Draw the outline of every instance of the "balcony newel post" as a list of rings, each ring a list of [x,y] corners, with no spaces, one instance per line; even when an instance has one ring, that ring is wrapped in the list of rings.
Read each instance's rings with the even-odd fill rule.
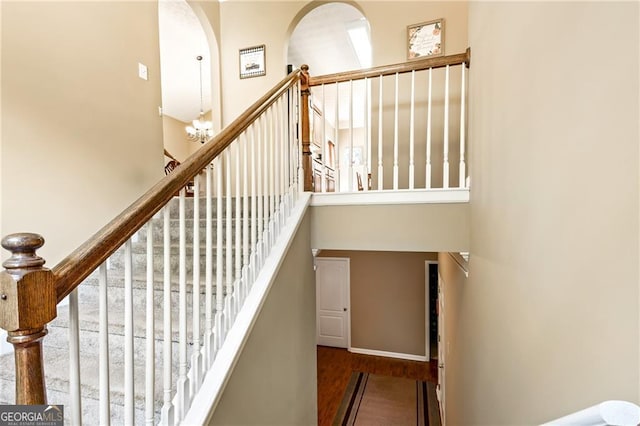
[[[38,234],[26,233],[7,235],[1,242],[2,247],[11,252],[12,256],[3,263],[5,270],[0,272],[0,327],[8,332],[7,341],[14,346],[16,381],[16,405],[38,405],[47,403],[43,361],[42,340],[47,333],[47,323],[55,318],[57,304],[55,286],[52,272],[43,266],[46,260],[36,255],[36,250],[43,246],[44,238]]]
[[[310,134],[309,111],[309,98],[310,94],[308,65],[304,64],[301,67],[300,79],[301,97],[301,118],[301,135],[303,160],[304,182],[304,191],[313,191],[312,167],[312,163],[310,145]]]

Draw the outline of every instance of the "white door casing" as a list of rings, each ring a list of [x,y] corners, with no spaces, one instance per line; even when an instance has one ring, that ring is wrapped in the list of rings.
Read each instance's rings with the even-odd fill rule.
[[[319,257],[315,259],[316,265],[316,277],[317,345],[345,348],[350,348],[350,303],[349,296],[350,258],[339,258]]]
[[[444,288],[445,284],[439,272],[438,277],[438,361],[438,374],[437,397],[439,403],[442,425],[445,425],[445,357],[446,345],[444,319]]]

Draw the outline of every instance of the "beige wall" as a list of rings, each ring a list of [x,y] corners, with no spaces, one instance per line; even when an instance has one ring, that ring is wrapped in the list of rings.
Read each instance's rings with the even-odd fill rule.
[[[458,339],[466,342],[458,360],[446,370],[460,386],[450,402],[459,408],[455,424],[537,424],[610,398],[639,402],[638,250],[639,94],[639,3],[580,2],[574,3],[471,2],[469,6],[469,38],[473,51],[470,102],[470,131],[473,186],[471,197],[471,245],[470,276],[461,296]]]
[[[253,102],[284,77],[286,73],[286,56],[289,36],[303,15],[324,2],[290,1],[258,1],[230,0],[220,4],[221,36],[221,51],[224,123],[228,123],[240,114]],[[446,18],[445,54],[464,52],[467,47],[467,6],[465,2],[362,1],[349,3],[360,9],[370,24],[373,49],[373,66],[406,61],[407,25],[438,18]],[[267,76],[241,80],[238,74],[238,49],[260,44],[266,44]]]
[[[323,250],[318,256],[323,257],[341,257],[350,259],[351,348],[363,349],[421,356],[426,356],[426,329],[425,260],[437,260],[436,253],[355,251]]]
[[[322,249],[405,251],[469,251],[469,203],[450,204],[377,205],[329,206],[313,207],[311,211],[312,223],[312,247]]]
[[[40,252],[47,260],[47,265],[53,266],[153,184],[162,174],[162,123],[158,113],[160,98],[157,3],[142,1],[138,2],[2,2],[2,163],[0,169],[2,188],[2,234],[25,231],[42,233],[47,242]],[[138,79],[138,62],[146,64],[149,70],[149,81]]]
[[[443,358],[437,361],[444,364],[445,368],[444,388],[445,398],[446,422],[453,425],[463,424],[460,417],[464,410],[465,402],[458,397],[463,391],[462,375],[455,370],[460,364],[460,359],[467,349],[468,341],[459,339],[459,319],[461,315],[462,298],[467,286],[467,280],[463,271],[453,259],[449,253],[438,253],[439,274],[444,284],[441,290],[444,303],[443,315],[444,317]]]
[[[317,423],[317,391],[315,309],[315,282],[310,244],[310,220],[308,214],[300,227],[282,265],[225,390],[221,400],[209,425],[310,425]]]

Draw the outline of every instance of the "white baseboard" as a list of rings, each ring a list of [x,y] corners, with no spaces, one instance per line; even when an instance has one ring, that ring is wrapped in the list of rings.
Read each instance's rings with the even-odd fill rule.
[[[383,351],[367,349],[357,348],[348,348],[349,352],[360,354],[370,355],[401,359],[425,362],[429,360],[427,356],[399,353]]]

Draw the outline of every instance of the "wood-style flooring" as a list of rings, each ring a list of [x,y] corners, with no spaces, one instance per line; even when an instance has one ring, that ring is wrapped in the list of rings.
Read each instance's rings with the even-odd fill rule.
[[[330,426],[340,405],[342,397],[353,371],[359,371],[382,375],[415,379],[437,383],[437,363],[435,359],[430,362],[411,361],[350,353],[345,349],[317,346],[318,395],[318,426]]]

